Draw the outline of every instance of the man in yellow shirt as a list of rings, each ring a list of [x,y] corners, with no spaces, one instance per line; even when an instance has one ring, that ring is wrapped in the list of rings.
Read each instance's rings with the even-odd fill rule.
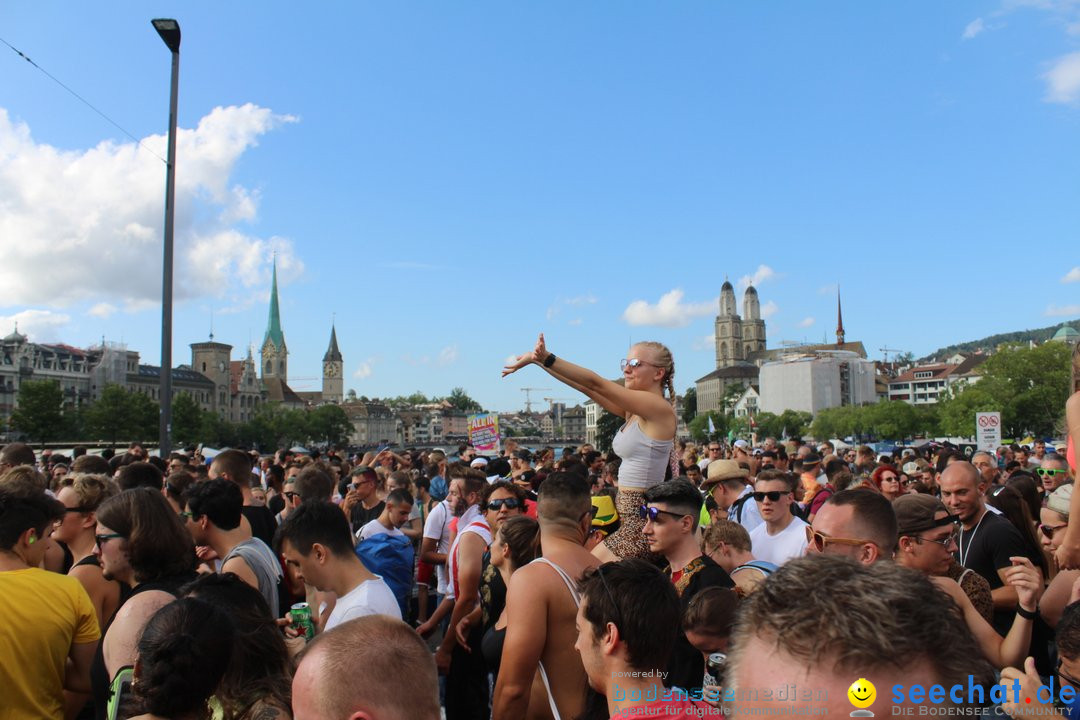
[[[17,482],[0,484],[0,598],[4,599],[0,617],[0,676],[3,680],[3,699],[0,703],[0,720],[53,718],[60,720],[64,717],[64,690],[90,693],[89,670],[100,636],[94,608],[86,592],[76,579],[40,569],[48,536],[55,521],[63,517],[65,508],[34,485]]]

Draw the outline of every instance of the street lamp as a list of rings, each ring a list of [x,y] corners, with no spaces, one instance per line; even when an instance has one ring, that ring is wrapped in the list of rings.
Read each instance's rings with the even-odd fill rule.
[[[179,24],[175,19],[153,19],[152,25],[171,52],[172,58],[171,85],[167,163],[163,259],[161,361],[160,392],[159,457],[166,459],[171,451],[171,407],[172,379],[171,375],[172,335],[173,257],[175,176],[175,152],[177,117],[179,54],[181,35]]]

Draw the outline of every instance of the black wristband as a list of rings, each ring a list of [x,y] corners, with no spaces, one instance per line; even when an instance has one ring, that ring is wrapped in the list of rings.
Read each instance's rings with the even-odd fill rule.
[[[555,354],[549,353],[548,355],[542,363],[545,368],[549,368],[553,365],[557,358]]]
[[[1023,608],[1018,604],[1016,610],[1017,615],[1025,619],[1035,621],[1039,616],[1039,610],[1037,605],[1036,609],[1032,611],[1028,611]]]

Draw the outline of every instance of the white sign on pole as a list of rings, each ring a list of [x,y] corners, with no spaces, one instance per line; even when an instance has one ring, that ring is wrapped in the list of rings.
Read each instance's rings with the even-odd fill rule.
[[[976,439],[978,450],[982,451],[995,452],[997,448],[1001,446],[1001,412],[977,412],[976,417]]]

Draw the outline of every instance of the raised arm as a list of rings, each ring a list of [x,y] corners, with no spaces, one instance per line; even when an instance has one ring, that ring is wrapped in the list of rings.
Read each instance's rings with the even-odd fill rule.
[[[590,370],[570,362],[547,351],[542,332],[533,351],[519,356],[502,370],[504,377],[529,364],[538,364],[554,378],[584,393],[614,414],[625,417],[631,414],[639,416],[647,421],[664,422],[668,420],[675,423],[671,405],[661,396],[649,391],[628,389]]]

